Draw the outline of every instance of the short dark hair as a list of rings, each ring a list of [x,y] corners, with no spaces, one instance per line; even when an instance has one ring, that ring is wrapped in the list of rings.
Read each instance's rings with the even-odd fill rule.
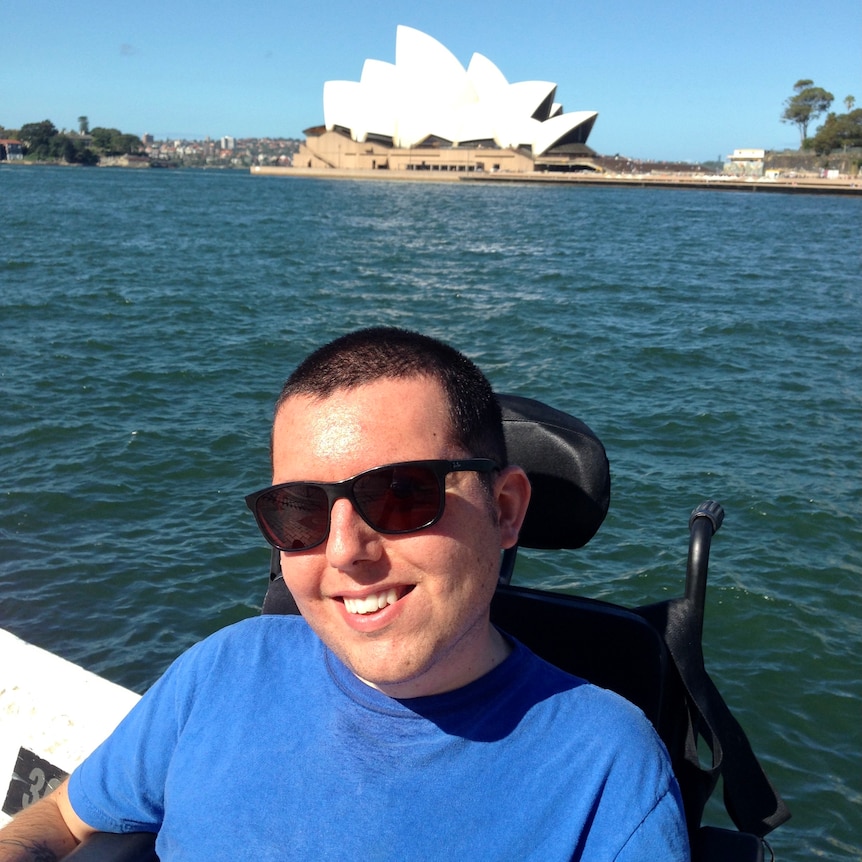
[[[275,409],[276,414],[286,400],[299,394],[324,399],[340,389],[348,389],[385,379],[399,379],[424,376],[438,381],[447,399],[454,443],[462,446],[470,456],[491,458],[501,466],[506,466],[507,458],[500,406],[487,378],[473,362],[450,345],[418,332],[392,327],[373,327],[355,331],[337,338],[312,352],[294,371],[284,384]]]

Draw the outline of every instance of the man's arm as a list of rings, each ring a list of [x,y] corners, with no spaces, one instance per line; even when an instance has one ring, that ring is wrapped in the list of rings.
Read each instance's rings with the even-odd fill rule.
[[[675,786],[665,793],[653,809],[647,815],[614,859],[618,862],[641,862],[645,859],[673,862],[690,862],[690,852],[686,825],[682,801]]]
[[[95,831],[76,815],[68,799],[67,780],[48,796],[17,814],[7,826],[0,830],[0,862],[55,862],[69,853],[86,837]]]

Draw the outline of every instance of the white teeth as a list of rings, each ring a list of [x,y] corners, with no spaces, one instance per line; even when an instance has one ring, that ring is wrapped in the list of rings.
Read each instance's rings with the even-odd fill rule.
[[[375,612],[387,606],[395,603],[399,599],[395,589],[390,589],[380,593],[357,599],[351,598],[344,598],[345,609],[352,614],[367,614]]]

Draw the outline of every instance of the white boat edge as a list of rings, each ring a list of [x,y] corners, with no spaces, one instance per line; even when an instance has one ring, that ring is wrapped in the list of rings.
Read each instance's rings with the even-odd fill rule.
[[[0,627],[0,826],[5,825],[13,813],[45,795],[60,779],[56,776],[70,773],[113,729],[141,696],[46,650],[28,643]]]

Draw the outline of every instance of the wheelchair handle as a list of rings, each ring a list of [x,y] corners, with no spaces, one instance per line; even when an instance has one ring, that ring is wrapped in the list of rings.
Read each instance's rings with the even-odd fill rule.
[[[715,501],[709,500],[700,504],[692,513],[689,520],[690,536],[685,588],[685,599],[691,603],[699,641],[702,634],[709,556],[712,537],[722,524],[724,517],[723,507]]]
[[[712,533],[717,532],[722,525],[725,515],[723,507],[717,501],[707,500],[699,505],[691,514],[689,521],[689,529],[691,530],[695,522],[699,518],[707,518],[712,525]]]

